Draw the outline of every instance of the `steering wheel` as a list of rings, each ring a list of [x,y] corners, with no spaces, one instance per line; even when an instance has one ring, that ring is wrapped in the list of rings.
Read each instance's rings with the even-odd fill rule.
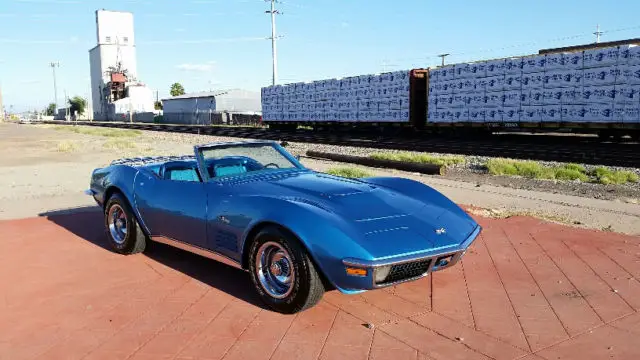
[[[269,166],[275,166],[276,168],[280,168],[278,164],[273,163],[269,163],[265,165],[262,167],[267,168]]]

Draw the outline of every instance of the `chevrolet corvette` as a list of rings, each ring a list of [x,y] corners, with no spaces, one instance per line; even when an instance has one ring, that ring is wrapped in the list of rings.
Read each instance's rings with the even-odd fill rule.
[[[152,242],[160,242],[216,260],[248,272],[257,293],[266,304],[279,313],[294,313],[308,309],[320,301],[325,291],[336,289],[342,293],[352,294],[413,281],[456,264],[481,231],[481,227],[462,209],[438,191],[420,182],[398,177],[345,178],[310,170],[279,144],[271,141],[248,141],[199,145],[194,147],[194,155],[118,159],[107,166],[93,171],[88,192],[104,212],[104,225],[107,237],[114,250],[122,254],[141,253]]]

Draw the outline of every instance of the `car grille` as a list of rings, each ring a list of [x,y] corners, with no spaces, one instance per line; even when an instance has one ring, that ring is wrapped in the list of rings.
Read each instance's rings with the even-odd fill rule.
[[[393,265],[389,273],[385,279],[381,284],[386,284],[418,277],[422,275],[427,272],[431,259],[424,260],[416,261],[401,264]]]

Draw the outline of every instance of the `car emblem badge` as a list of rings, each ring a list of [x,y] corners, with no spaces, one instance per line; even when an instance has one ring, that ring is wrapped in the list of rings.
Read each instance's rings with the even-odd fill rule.
[[[445,233],[446,233],[446,232],[445,228],[440,228],[435,230],[436,234],[441,235]]]

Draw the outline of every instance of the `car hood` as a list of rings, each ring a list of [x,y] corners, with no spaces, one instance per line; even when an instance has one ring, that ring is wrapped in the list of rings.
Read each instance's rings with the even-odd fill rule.
[[[366,248],[380,256],[400,250],[407,252],[441,249],[458,245],[468,237],[477,225],[464,211],[439,194],[439,199],[418,199],[384,187],[325,174],[309,172],[267,181],[261,186],[252,188],[264,194],[277,194],[283,198],[306,203],[336,214],[346,221],[359,234],[363,244]]]

